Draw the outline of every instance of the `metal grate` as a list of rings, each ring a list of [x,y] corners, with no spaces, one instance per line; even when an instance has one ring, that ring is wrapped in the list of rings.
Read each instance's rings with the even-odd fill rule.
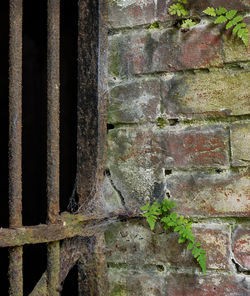
[[[89,199],[99,198],[95,191],[93,194],[93,187],[97,188],[102,181],[105,156],[106,116],[106,74],[105,70],[107,33],[105,28],[107,7],[104,0],[78,0],[78,93],[77,114],[78,118],[77,129],[77,180],[76,189],[79,200],[80,211],[76,214],[60,213],[59,187],[60,165],[60,124],[59,120],[60,98],[60,0],[47,0],[47,129],[47,225],[22,226],[22,42],[23,0],[10,0],[9,76],[9,228],[0,228],[0,247],[9,247],[9,276],[10,286],[9,295],[18,296],[23,295],[23,245],[47,243],[47,269],[30,295],[59,295],[62,289],[62,284],[70,269],[78,262],[79,268],[79,295],[107,295],[107,287],[105,254],[101,251],[104,243],[102,234],[96,234],[94,225],[120,213],[112,213],[108,216],[100,214],[96,215],[84,215],[84,205]],[[88,267],[84,258],[89,251],[88,247],[89,241],[95,247],[90,251],[95,253]]]

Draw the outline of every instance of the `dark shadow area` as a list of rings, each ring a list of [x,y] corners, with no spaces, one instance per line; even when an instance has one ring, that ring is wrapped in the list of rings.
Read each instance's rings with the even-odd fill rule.
[[[9,251],[8,253],[8,248],[0,248],[0,256],[1,260],[0,269],[1,289],[0,295],[8,295],[9,286],[8,275],[8,257]]]
[[[70,271],[64,282],[63,286],[63,290],[61,294],[61,296],[69,296],[67,295],[74,296],[78,296],[78,272],[77,263]]]
[[[1,199],[0,216],[0,227],[8,227],[8,50],[9,40],[8,42],[9,28],[8,16],[9,14],[8,1],[4,1],[1,6],[0,15],[0,24],[1,28],[0,37],[0,62],[1,66],[0,69],[0,122],[1,144],[2,155],[1,162],[1,169],[0,192]]]
[[[47,10],[46,1],[39,1],[25,0],[23,3],[23,139],[23,217],[23,225],[35,225],[41,223],[45,223],[46,217],[46,83],[46,55],[47,31],[46,27],[47,23]]]
[[[45,244],[39,244],[35,245],[25,245],[23,248],[23,274],[24,282],[23,287],[24,295],[28,295],[32,291],[44,272],[45,272],[47,263],[47,245]]]
[[[60,168],[61,172],[60,177],[60,204],[61,212],[66,211],[69,204],[70,197],[74,194],[74,190],[76,171],[76,151],[77,119],[77,54],[78,16],[78,1],[69,1],[65,0],[61,2],[61,54],[60,58],[61,62],[60,77],[61,75],[61,96],[60,100],[61,104],[60,123],[61,138],[60,139]]]

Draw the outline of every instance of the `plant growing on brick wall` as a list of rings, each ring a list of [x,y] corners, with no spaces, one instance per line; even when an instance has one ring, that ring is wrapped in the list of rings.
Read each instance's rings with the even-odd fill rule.
[[[209,7],[207,9],[203,11],[206,14],[213,17],[216,17],[214,24],[218,24],[222,23],[226,24],[226,29],[229,29],[233,27],[233,34],[238,36],[243,42],[246,47],[248,44],[248,29],[246,28],[246,24],[242,22],[243,18],[242,16],[237,16],[238,12],[237,10],[233,10],[227,11],[227,9],[223,7],[220,7],[216,9]]]
[[[187,219],[182,216],[178,216],[178,214],[174,212],[169,211],[176,206],[175,202],[169,199],[164,199],[161,203],[155,202],[151,205],[148,203],[140,209],[145,212],[141,215],[146,218],[146,220],[149,224],[151,230],[153,231],[155,227],[156,222],[158,221],[162,223],[165,230],[172,229],[179,234],[178,243],[184,243],[188,241],[187,249],[192,250],[192,254],[199,264],[204,274],[206,274],[206,251],[200,247],[200,243],[196,242],[194,237],[192,233],[192,223],[191,219]]]
[[[207,16],[216,17],[214,24],[220,24],[224,23],[227,29],[233,28],[232,34],[235,35],[242,40],[246,47],[248,44],[248,31],[246,23],[242,22],[243,17],[238,15],[238,10],[233,10],[227,11],[227,8],[221,7],[217,8],[209,7],[203,11]],[[169,8],[169,13],[172,15],[177,15],[180,17],[184,17],[189,15],[189,11],[185,8],[185,4],[187,4],[189,0],[173,0],[177,4],[172,4]],[[190,18],[182,20],[181,28],[186,29],[190,28],[198,23]]]

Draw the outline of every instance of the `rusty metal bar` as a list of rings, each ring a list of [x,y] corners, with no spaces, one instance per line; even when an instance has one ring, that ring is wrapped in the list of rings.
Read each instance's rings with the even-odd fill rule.
[[[10,213],[10,227],[17,227],[22,225],[22,158],[22,0],[12,0],[10,3],[10,37],[9,60],[10,64],[9,71],[9,141],[9,193],[10,199],[9,203]]]
[[[10,0],[10,14],[9,18],[10,24],[9,55],[9,136],[9,212],[9,224],[11,228],[22,226],[22,29],[23,9],[22,0]],[[9,250],[9,273],[10,289],[9,294],[12,296],[23,296],[23,289],[22,254],[23,252],[22,247],[16,247]]]
[[[48,88],[47,92],[48,100],[47,127],[47,185],[48,207],[48,223],[52,223],[56,222],[56,219],[59,212],[59,161],[60,163],[59,154],[59,97],[60,93],[59,89],[60,79],[59,67],[60,43],[59,44],[60,36],[60,0],[48,0],[48,37],[47,60],[47,72]]]
[[[48,208],[48,223],[52,224],[56,222],[59,212],[60,203],[59,198],[59,168],[60,160],[59,151],[60,147],[59,138],[59,117],[60,107],[59,103],[60,91],[60,0],[48,0],[47,4],[48,14],[47,35],[48,33],[47,58],[47,74],[48,88],[47,92],[48,100],[47,127],[47,186]],[[54,242],[48,245],[47,267],[48,283],[48,295],[59,296],[59,292],[57,289],[59,286],[60,258],[60,242]]]
[[[104,296],[108,295],[108,289],[107,266],[105,250],[105,244],[104,233],[100,232],[95,235],[88,240],[88,252],[86,255],[83,253],[78,262],[78,278],[79,280],[78,285],[79,295],[87,295]]]
[[[0,247],[8,247],[21,246],[27,244],[32,244],[45,243],[57,241],[62,240],[66,238],[71,238],[75,236],[89,237],[94,235],[98,227],[102,225],[105,221],[114,219],[115,220],[122,220],[125,218],[133,218],[133,215],[128,216],[127,213],[120,211],[110,213],[109,215],[96,215],[88,216],[77,214],[79,215],[72,215],[68,213],[62,213],[60,220],[61,220],[60,224],[48,225],[41,225],[21,227],[13,229],[5,228],[0,228]]]

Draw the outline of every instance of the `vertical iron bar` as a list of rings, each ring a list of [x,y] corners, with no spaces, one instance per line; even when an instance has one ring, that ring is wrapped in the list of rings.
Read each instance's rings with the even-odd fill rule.
[[[23,7],[22,0],[10,0],[10,14],[9,18],[10,22],[9,58],[9,141],[9,220],[9,224],[11,228],[22,226],[22,29]],[[9,292],[11,296],[23,296],[23,274],[22,267],[23,263],[22,254],[23,252],[22,247],[16,247],[14,248],[10,248],[9,257],[9,272],[10,290]]]
[[[60,160],[59,155],[59,117],[60,75],[60,0],[48,0],[47,4],[48,6],[48,15],[47,32],[48,36],[47,55],[47,94],[48,100],[47,123],[47,179],[48,217],[47,219],[49,224],[55,223],[59,213],[59,164]],[[48,295],[53,296],[59,295],[58,289],[59,285],[60,259],[60,242],[54,242],[48,245],[47,274],[48,272]]]
[[[59,93],[60,75],[59,71],[60,45],[59,41],[60,35],[60,0],[48,0],[48,38],[47,61],[47,70],[48,88],[47,92],[48,100],[47,127],[47,183],[48,205],[48,223],[55,223],[59,212]]]

